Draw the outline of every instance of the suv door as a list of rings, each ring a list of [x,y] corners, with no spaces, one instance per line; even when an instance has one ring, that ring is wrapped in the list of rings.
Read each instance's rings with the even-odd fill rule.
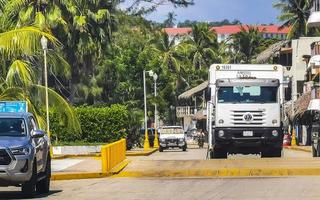
[[[37,171],[43,171],[44,167],[44,156],[45,139],[43,138],[32,138],[33,141],[35,145],[36,160],[37,164]],[[28,116],[28,125],[29,127],[30,133],[32,136],[32,132],[39,129],[38,125],[34,117],[30,116],[29,118]]]

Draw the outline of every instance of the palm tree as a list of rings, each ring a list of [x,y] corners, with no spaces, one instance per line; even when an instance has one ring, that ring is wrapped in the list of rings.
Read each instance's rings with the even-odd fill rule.
[[[215,32],[211,30],[210,29],[208,24],[204,23],[200,23],[195,25],[194,25],[192,29],[192,33],[191,37],[187,38],[182,44],[188,51],[191,59],[195,68],[200,69],[204,66],[209,67],[213,62],[217,62],[218,60],[218,48],[217,36]]]
[[[259,32],[258,28],[247,26],[247,28],[243,26],[241,26],[241,31],[230,36],[229,40],[227,41],[229,48],[229,49],[231,56],[231,61],[232,59],[234,63],[239,63],[241,62],[248,63],[252,62],[253,58],[258,54],[260,50],[259,46],[263,40],[262,34]]]
[[[30,26],[31,27],[23,27],[5,31],[0,33],[0,56],[5,62],[2,63],[2,71],[0,75],[0,101],[7,101],[18,100],[27,101],[29,110],[33,113],[38,120],[41,127],[45,128],[45,123],[41,109],[43,107],[45,87],[35,84],[35,74],[33,66],[31,63],[31,58],[39,52],[40,48],[40,38],[44,36],[50,41],[53,46],[59,45],[58,40],[50,34],[42,31],[39,28]],[[50,102],[52,107],[56,108],[60,113],[63,119],[67,119],[66,122],[68,128],[76,131],[81,131],[80,126],[71,106],[61,96],[51,89],[49,87]],[[10,62],[12,62],[10,66],[5,65]]]
[[[307,36],[309,31],[308,32],[307,21],[308,19],[310,14],[310,10],[312,6],[312,0],[279,0],[279,2],[272,5],[276,8],[281,10],[281,14],[282,15],[278,16],[278,20],[284,22],[281,28],[288,27],[290,27],[290,30],[287,36],[288,39],[298,38],[302,36]]]
[[[176,17],[177,15],[173,12],[169,12],[167,16],[167,18],[163,23],[164,27],[172,27],[174,26],[176,21]]]

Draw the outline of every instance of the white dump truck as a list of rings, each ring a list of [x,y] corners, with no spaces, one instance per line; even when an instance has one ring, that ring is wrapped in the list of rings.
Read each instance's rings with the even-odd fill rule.
[[[284,95],[283,86],[283,67],[279,65],[264,65],[246,64],[242,65],[228,64],[214,64],[210,67],[209,74],[208,108],[208,125],[210,158],[227,158],[227,154],[234,154],[238,153],[245,154],[261,154],[262,157],[281,157],[283,139],[282,118],[282,108]]]

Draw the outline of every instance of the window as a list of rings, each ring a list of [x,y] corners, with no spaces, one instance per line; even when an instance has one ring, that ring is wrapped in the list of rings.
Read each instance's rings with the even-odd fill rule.
[[[37,123],[36,123],[34,118],[33,117],[29,117],[28,122],[28,126],[30,130],[30,132],[36,130],[38,130]]]
[[[260,86],[232,86],[228,87],[223,87],[219,88],[218,93],[218,103],[276,103],[277,99],[278,87],[274,87]]]
[[[17,137],[26,136],[26,132],[25,128],[26,128],[24,119],[20,118],[0,118],[0,137],[3,136]]]

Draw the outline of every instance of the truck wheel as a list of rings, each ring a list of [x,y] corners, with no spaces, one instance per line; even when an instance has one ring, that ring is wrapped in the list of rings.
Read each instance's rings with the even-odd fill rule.
[[[49,193],[50,189],[50,185],[51,171],[51,158],[49,154],[48,157],[46,165],[46,169],[44,173],[45,177],[45,178],[38,182],[36,186],[37,191],[41,194],[44,194]]]
[[[261,152],[261,158],[268,158],[277,157],[281,157],[282,155],[282,149],[271,149],[273,150],[269,150]]]
[[[163,149],[160,145],[159,150],[159,152],[163,152]]]
[[[214,150],[210,152],[210,155],[211,159],[223,159],[227,158],[227,152],[223,150],[219,149],[214,149]]]
[[[36,194],[37,175],[37,171],[36,160],[33,162],[32,175],[30,179],[30,180],[22,184],[22,185],[21,189],[23,194],[28,198],[33,198]]]

